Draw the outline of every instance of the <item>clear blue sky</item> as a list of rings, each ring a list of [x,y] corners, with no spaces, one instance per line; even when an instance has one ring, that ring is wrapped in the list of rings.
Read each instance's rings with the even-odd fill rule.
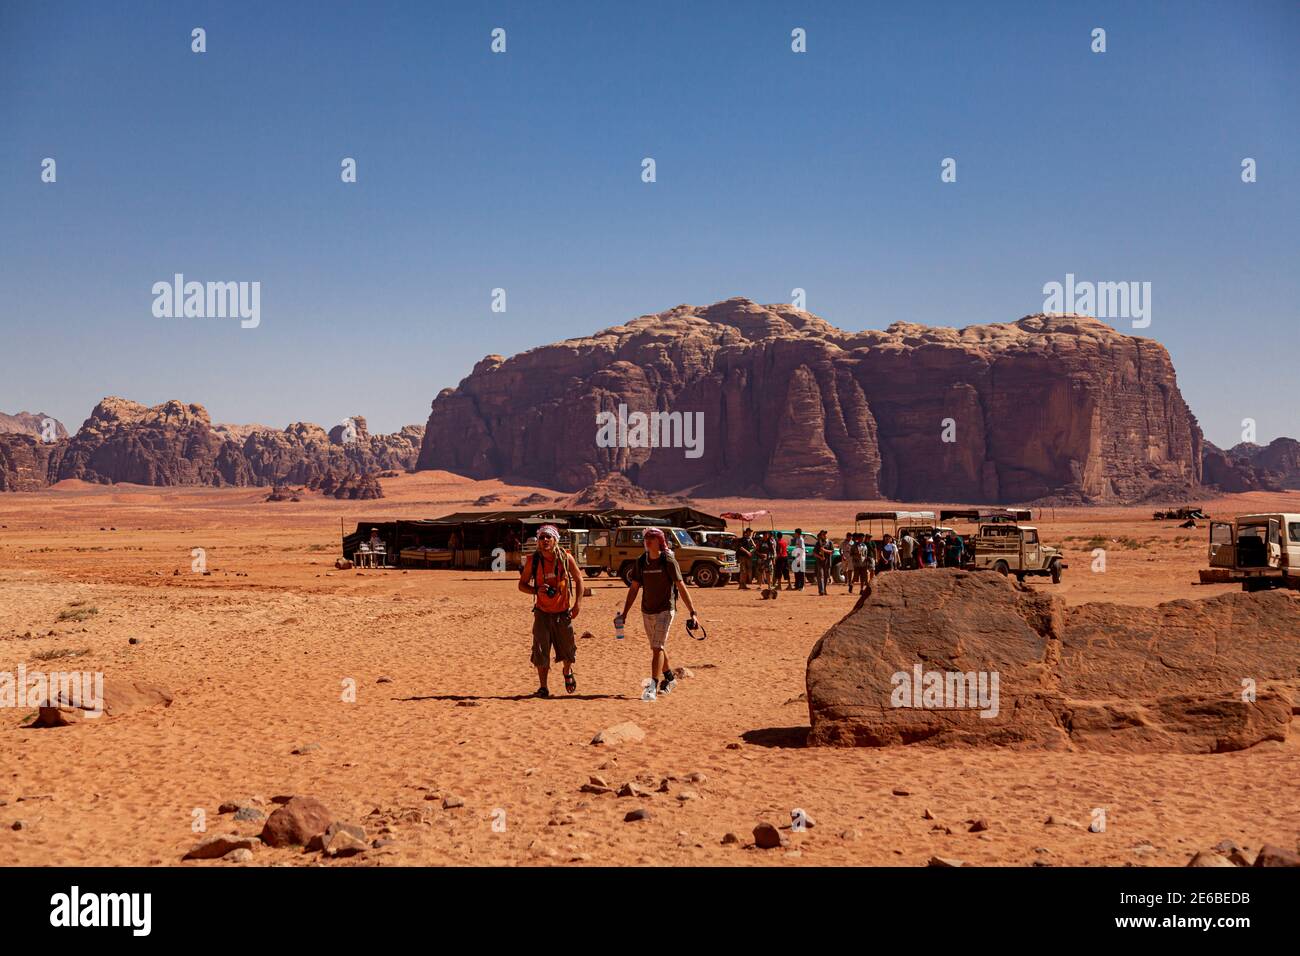
[[[1151,281],[1153,336],[1172,352],[1183,392],[1213,442],[1235,444],[1244,416],[1258,420],[1260,440],[1300,433],[1296,391],[1300,318],[1300,5],[1294,2],[1046,3],[265,3],[0,3],[0,411],[49,411],[75,429],[102,395],[202,402],[218,422],[333,422],[359,411],[380,431],[426,420],[430,400],[487,353],[509,354],[684,303],[704,304],[735,295],[777,303],[806,288],[808,308],[844,329],[881,328],[896,320],[956,326],[1011,320],[1042,309],[1045,281]],[[192,279],[261,281],[262,327],[243,331],[233,319],[155,319],[150,286],[178,271]],[[339,182],[342,157],[357,158],[359,183]],[[958,159],[958,182],[939,182],[942,158]],[[492,55],[489,32],[505,27],[509,52]],[[206,27],[208,53],[190,52],[190,30]],[[807,29],[808,53],[790,52],[791,28]],[[42,158],[57,159],[58,183],[40,182]],[[1241,183],[1242,158],[1257,159],[1258,183]],[[507,289],[508,312],[490,312],[492,288]],[[641,183],[641,159],[657,160],[658,183]],[[1107,53],[1090,52],[1092,28],[1107,29]]]

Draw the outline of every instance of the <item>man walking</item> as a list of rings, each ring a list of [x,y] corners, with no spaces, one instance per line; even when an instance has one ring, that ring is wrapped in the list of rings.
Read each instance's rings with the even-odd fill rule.
[[[694,621],[698,617],[676,560],[667,548],[664,534],[659,528],[648,528],[643,535],[644,553],[638,557],[629,575],[629,588],[622,614],[625,619],[631,608],[638,592],[642,592],[642,620],[651,648],[651,678],[642,698],[650,702],[656,699],[656,680],[659,692],[670,693],[676,684],[667,653],[666,643],[675,614],[676,599],[679,594]]]
[[[539,684],[535,697],[549,698],[548,677],[552,648],[555,661],[562,663],[566,692],[572,695],[578,687],[572,669],[576,656],[576,644],[572,622],[579,614],[584,587],[581,571],[572,555],[561,548],[559,530],[550,524],[541,527],[537,533],[538,549],[523,563],[518,587],[520,591],[534,596],[531,663],[537,669]]]

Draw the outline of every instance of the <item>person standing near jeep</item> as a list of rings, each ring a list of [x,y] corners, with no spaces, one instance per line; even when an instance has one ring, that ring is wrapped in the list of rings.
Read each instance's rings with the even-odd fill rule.
[[[578,687],[572,669],[576,656],[576,643],[572,622],[579,614],[584,589],[581,571],[572,555],[561,548],[559,530],[550,524],[541,527],[537,533],[537,550],[523,563],[518,587],[520,591],[534,596],[531,662],[537,670],[539,683],[535,696],[543,698],[549,697],[548,678],[552,647],[556,661],[562,663],[566,692],[572,695]]]
[[[749,590],[749,582],[755,578],[754,567],[756,548],[751,528],[747,527],[743,531],[742,537],[736,544],[736,550],[739,560],[740,569],[739,590]]]
[[[676,684],[667,655],[666,642],[675,614],[676,599],[679,594],[690,613],[691,619],[699,619],[676,560],[668,549],[663,531],[650,527],[643,535],[644,553],[638,558],[629,574],[629,586],[622,615],[625,620],[638,593],[642,593],[641,607],[643,623],[652,652],[651,681],[644,699],[651,701],[656,699],[656,681],[659,691],[670,693]]]

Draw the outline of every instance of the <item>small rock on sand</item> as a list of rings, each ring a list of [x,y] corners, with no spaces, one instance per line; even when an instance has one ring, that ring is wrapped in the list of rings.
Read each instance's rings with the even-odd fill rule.
[[[1063,817],[1055,815],[1050,815],[1044,822],[1046,826],[1060,826],[1078,829],[1084,829],[1081,824],[1073,820]]]
[[[1266,844],[1260,850],[1254,862],[1254,867],[1300,867],[1300,854],[1280,847]]]
[[[1201,851],[1194,855],[1187,865],[1189,867],[1233,867],[1233,865],[1227,858],[1212,850]]]
[[[762,822],[754,827],[753,834],[756,846],[761,849],[771,849],[781,847],[787,842],[785,837],[773,824]]]
[[[638,808],[627,813],[624,818],[624,822],[633,822],[647,820],[651,819],[651,814],[649,810],[645,808]]]
[[[448,794],[443,798],[442,805],[444,809],[460,808],[464,806],[464,800],[459,796],[452,794]]]
[[[593,738],[590,744],[611,746],[631,741],[639,741],[645,739],[645,732],[635,724],[629,721],[625,721],[600,730]]]
[[[235,850],[242,849],[251,852],[258,844],[257,838],[242,836],[235,834],[209,836],[192,847],[183,859],[215,859],[224,857]]]
[[[295,796],[272,813],[264,825],[261,836],[262,841],[271,847],[279,847],[308,844],[313,838],[323,833],[334,821],[332,812],[317,798],[306,796]]]
[[[963,861],[952,858],[948,858],[937,856],[932,856],[927,862],[927,867],[960,867],[964,865]]]

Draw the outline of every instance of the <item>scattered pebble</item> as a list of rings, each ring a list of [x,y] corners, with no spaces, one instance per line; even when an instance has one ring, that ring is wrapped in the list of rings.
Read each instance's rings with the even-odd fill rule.
[[[752,829],[756,847],[763,849],[771,849],[780,847],[786,844],[786,837],[773,825],[766,822],[761,822]]]

